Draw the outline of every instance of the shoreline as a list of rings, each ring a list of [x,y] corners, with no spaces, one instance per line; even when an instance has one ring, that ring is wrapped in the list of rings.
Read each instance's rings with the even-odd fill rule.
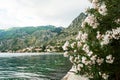
[[[0,57],[15,57],[26,56],[30,56],[43,55],[59,55],[64,53],[51,52],[42,52],[40,53],[0,53]]]

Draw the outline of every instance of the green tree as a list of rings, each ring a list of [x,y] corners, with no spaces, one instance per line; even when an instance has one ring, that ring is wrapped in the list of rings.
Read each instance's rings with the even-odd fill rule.
[[[90,1],[93,5],[94,6],[90,9],[87,9],[86,14],[87,12],[87,16],[85,19],[82,23],[81,27],[83,28],[81,29],[80,30],[78,36],[76,37],[76,41],[74,41],[71,45],[68,41],[63,45],[63,49],[67,52],[64,53],[65,56],[69,56],[70,61],[71,61],[76,68],[76,73],[81,75],[85,75],[91,80],[120,80],[120,40],[120,0],[90,0]]]

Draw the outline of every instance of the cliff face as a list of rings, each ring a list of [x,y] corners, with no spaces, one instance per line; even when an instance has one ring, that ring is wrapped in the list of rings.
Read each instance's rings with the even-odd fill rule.
[[[53,39],[48,43],[52,43],[56,42],[57,43],[58,42],[62,44],[59,46],[62,46],[65,41],[69,40],[73,40],[76,36],[77,35],[79,30],[80,30],[82,21],[85,19],[86,15],[84,13],[80,13],[80,15],[74,19],[70,25],[66,28],[61,31],[62,32],[53,38],[55,39]]]

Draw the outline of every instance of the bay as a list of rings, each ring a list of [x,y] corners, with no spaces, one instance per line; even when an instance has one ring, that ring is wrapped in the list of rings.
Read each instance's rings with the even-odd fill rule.
[[[71,64],[68,59],[63,57],[63,54],[59,53],[0,53],[0,80],[60,80],[67,72],[70,69],[71,65]]]

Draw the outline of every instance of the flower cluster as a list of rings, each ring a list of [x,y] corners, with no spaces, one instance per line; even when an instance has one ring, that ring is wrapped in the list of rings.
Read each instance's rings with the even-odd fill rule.
[[[108,78],[110,76],[105,73],[103,73],[99,72],[99,75],[101,75],[103,79],[107,80]]]
[[[117,39],[117,41],[120,37],[120,28],[119,27],[115,29],[112,29],[112,31],[106,31],[105,35],[103,34],[104,35],[100,34],[99,30],[97,33],[96,39],[97,38],[99,40],[101,40],[101,45],[106,45],[111,42],[110,41],[110,40],[115,39]]]
[[[64,51],[68,50],[69,44],[69,42],[67,40],[66,43],[62,46],[63,50],[66,50]]]
[[[82,33],[80,30],[79,33],[77,37],[76,36],[76,40],[80,41],[84,43],[87,39],[88,38],[88,34],[86,33]]]
[[[84,28],[86,25],[86,23],[92,27],[93,29],[97,28],[99,24],[95,16],[94,15],[90,15],[86,17],[86,18],[82,23],[81,27]]]
[[[100,3],[100,0],[88,0],[93,4],[93,8],[98,10],[98,11],[100,14],[105,16],[106,14],[107,16],[107,10],[106,6],[104,2],[102,3]]]
[[[114,61],[115,57],[112,57],[112,55],[108,55],[107,57],[106,55],[106,63],[110,63],[111,65]]]
[[[87,55],[88,56],[90,57],[93,53],[94,52],[90,51],[89,46],[86,44],[84,44],[82,48],[82,49]]]
[[[62,46],[63,50],[67,52],[64,52],[64,57],[68,57],[69,55],[68,51],[66,50],[68,50],[69,46],[69,41],[65,41],[67,42]]]
[[[107,78],[108,80],[109,75],[108,75],[105,73],[103,73],[102,76],[102,78],[106,80]]]
[[[105,16],[106,14],[107,16],[107,9],[105,3],[101,3],[103,4],[99,7],[98,11],[100,14]]]
[[[71,63],[76,64],[76,70],[80,71],[85,68],[83,67],[85,66],[89,66],[90,69],[90,66],[96,65],[100,66],[103,64],[101,63],[107,62],[105,63],[112,64],[114,61],[115,57],[113,57],[110,53],[108,56],[107,55],[105,59],[99,56],[92,52],[94,51],[90,50],[90,48],[88,44],[86,44],[87,38],[88,40],[88,34],[86,33],[81,32],[83,31],[79,31],[78,36],[76,38],[76,42],[73,42],[71,45],[67,40],[63,46],[63,48],[66,52],[64,54],[65,57],[69,57],[69,61],[70,59]],[[118,29],[113,29],[112,31],[108,31],[107,30],[106,35],[101,35],[99,31],[98,30],[96,38],[100,40],[105,40],[104,43],[106,42],[107,44],[109,41],[109,39],[116,38],[114,39],[118,39],[118,37],[120,37],[120,28],[116,28]],[[80,54],[76,56],[72,56],[74,55],[74,53],[78,53],[77,49],[81,49],[84,53],[85,54]],[[108,77],[108,75],[104,73],[100,75],[102,78],[107,79]],[[71,48],[72,50],[72,51],[70,50],[68,49]],[[72,52],[72,55],[70,53]],[[90,76],[89,74],[88,76]],[[119,32],[119,35],[118,34]]]
[[[83,64],[78,64],[77,66],[77,70],[81,71],[82,67],[83,69]]]
[[[80,73],[84,74],[88,77],[91,78],[98,77],[98,80],[102,78],[106,80],[108,79],[110,74],[112,74],[108,72],[110,71],[104,70],[102,69],[104,65],[106,68],[106,65],[111,65],[116,62],[117,58],[112,54],[116,52],[110,52],[107,50],[111,49],[111,45],[109,48],[109,45],[108,44],[113,41],[114,41],[114,39],[118,41],[120,38],[120,27],[118,27],[114,29],[110,30],[106,30],[106,32],[102,32],[101,30],[103,29],[99,26],[102,24],[104,24],[99,19],[101,18],[94,16],[97,14],[101,16],[102,14],[103,16],[101,17],[106,17],[108,11],[107,8],[106,3],[105,5],[104,1],[98,0],[90,0],[90,1],[93,5],[93,7],[95,9],[91,9],[99,12],[94,14],[94,15],[90,13],[85,19],[82,23],[81,27],[82,27],[77,36],[76,37],[76,41],[75,39],[73,43],[72,41],[72,44],[67,41],[65,43],[63,46],[63,50],[67,51],[64,54],[65,57],[69,57],[69,59],[73,64],[75,67],[78,73],[80,72]],[[90,31],[93,31],[93,33],[89,33],[88,28],[89,26],[93,28],[89,28]],[[120,21],[119,19],[116,20],[112,22],[114,22],[119,23]],[[107,46],[103,47],[105,46],[103,45],[108,45],[108,48]],[[92,37],[94,41],[90,41],[92,40]],[[103,48],[106,48],[104,51]]]
[[[120,19],[116,19],[115,22],[118,24],[120,24]]]
[[[102,58],[97,57],[99,58],[95,61],[99,64],[97,65],[101,65],[103,63],[104,59]]]
[[[98,9],[100,5],[99,0],[92,0],[93,7],[96,9]]]
[[[75,64],[73,65],[76,66],[76,70],[79,71],[83,70],[86,65],[88,68],[89,69],[91,69],[90,65],[91,66],[95,66],[96,65],[100,66],[105,62],[109,64],[112,64],[114,61],[115,57],[114,57],[110,54],[105,57],[107,58],[103,58],[99,56],[92,52],[94,51],[91,51],[89,45],[84,42],[87,40],[87,37],[84,38],[85,41],[82,41],[82,35],[86,34],[85,33],[79,32],[77,37],[75,38],[77,39],[75,43],[74,41],[71,45],[67,40],[66,42],[63,46],[63,49],[67,51],[64,53],[65,58],[66,57],[69,57],[69,61],[70,59],[71,63]],[[77,48],[80,49],[81,47],[82,51],[84,51],[85,54],[80,54],[76,56],[74,56],[76,52],[77,53],[79,52],[75,49]],[[106,80],[107,78],[108,80],[109,75],[105,73],[101,74],[99,74],[102,78]],[[68,50],[68,47],[71,47],[72,51]],[[91,75],[85,74],[87,75],[85,76],[89,76],[94,77]],[[72,52],[72,54],[69,53]]]

